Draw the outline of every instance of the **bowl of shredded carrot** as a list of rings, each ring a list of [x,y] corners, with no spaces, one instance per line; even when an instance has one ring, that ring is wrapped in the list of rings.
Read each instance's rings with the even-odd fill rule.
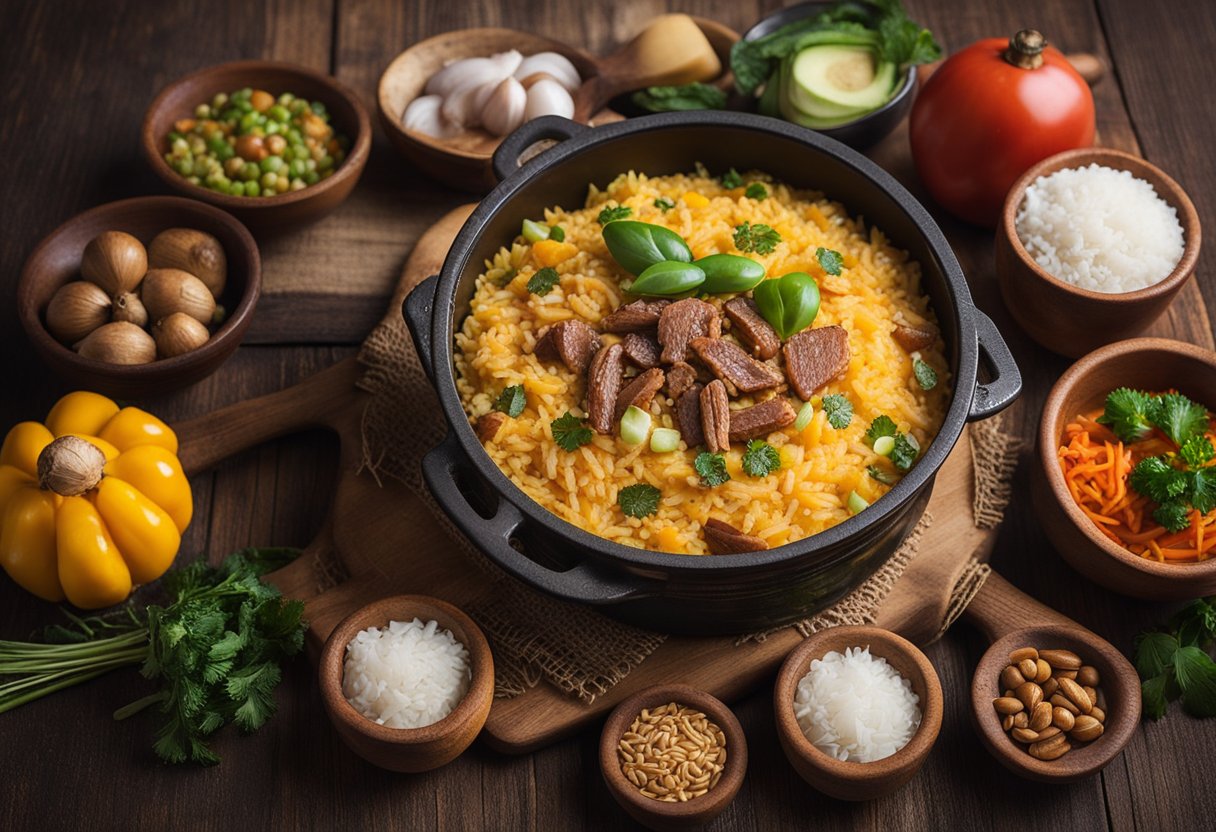
[[[1125,595],[1156,600],[1191,598],[1216,592],[1216,416],[1208,407],[1216,404],[1216,353],[1183,342],[1145,338],[1118,342],[1096,350],[1075,363],[1054,386],[1044,407],[1038,438],[1039,479],[1033,493],[1036,510],[1053,545],[1070,564],[1093,581]]]

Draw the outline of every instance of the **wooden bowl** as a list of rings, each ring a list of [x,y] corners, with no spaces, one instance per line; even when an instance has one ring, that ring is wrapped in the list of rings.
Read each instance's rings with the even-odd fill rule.
[[[469,617],[451,604],[432,597],[417,595],[402,595],[382,599],[359,609],[340,622],[327,639],[320,656],[318,674],[323,704],[339,736],[359,756],[378,767],[400,772],[424,772],[446,765],[461,754],[475,739],[486,721],[493,700],[494,674],[492,654],[483,633]],[[411,621],[416,618],[436,621],[466,647],[470,655],[471,682],[467,693],[452,712],[434,724],[412,729],[390,728],[377,723],[356,711],[343,695],[342,686],[346,648],[357,633],[371,627],[385,627],[391,621]]]
[[[35,349],[52,371],[73,386],[123,398],[137,398],[187,386],[214,372],[236,349],[251,322],[261,285],[261,263],[257,245],[244,225],[225,212],[199,202],[178,197],[158,196],[133,198],[98,206],[73,217],[42,240],[26,260],[17,288],[17,313]],[[140,365],[116,365],[81,356],[55,339],[45,327],[44,312],[51,298],[63,284],[79,279],[82,256],[86,245],[104,230],[120,230],[131,234],[147,245],[157,233],[172,227],[192,228],[212,234],[222,243],[228,262],[227,282],[218,303],[228,310],[224,322],[202,347],[175,357]]]
[[[1216,559],[1194,563],[1162,563],[1137,556],[1102,535],[1072,499],[1057,461],[1058,446],[1066,425],[1080,413],[1101,407],[1108,393],[1121,386],[1153,391],[1175,389],[1209,408],[1216,408],[1216,354],[1190,344],[1166,339],[1144,338],[1118,342],[1094,351],[1071,366],[1052,387],[1043,408],[1037,439],[1036,487],[1032,491],[1035,510],[1052,544],[1072,567],[1096,583],[1123,595],[1149,600],[1181,600],[1216,593]]]
[[[1046,624],[1014,631],[995,641],[981,658],[973,678],[971,692],[973,723],[984,746],[1006,769],[1020,776],[1040,782],[1061,783],[1073,782],[1094,775],[1119,755],[1138,727],[1141,714],[1140,678],[1125,657],[1109,643],[1080,628],[1056,624]],[[1000,716],[993,707],[993,700],[1001,695],[999,675],[1009,663],[1009,655],[1014,650],[1028,646],[1040,649],[1066,649],[1077,653],[1085,663],[1096,668],[1100,677],[1099,702],[1107,714],[1103,735],[1091,742],[1074,746],[1068,753],[1053,761],[1038,760],[1029,754],[1026,746],[1017,742],[1002,729]]]
[[[1117,150],[1095,147],[1066,151],[1047,158],[1026,171],[1008,193],[995,239],[995,266],[1001,293],[1009,312],[1030,337],[1049,350],[1076,358],[1098,347],[1139,334],[1164,313],[1169,304],[1194,271],[1201,244],[1201,230],[1197,212],[1183,189],[1160,169],[1141,158]],[[1038,178],[1063,169],[1082,167],[1094,163],[1127,172],[1152,184],[1158,195],[1174,208],[1184,233],[1185,250],[1174,270],[1160,282],[1136,291],[1115,294],[1096,292],[1076,287],[1049,274],[1030,257],[1017,234],[1015,219],[1029,185]]]
[[[355,92],[331,77],[301,66],[279,62],[254,60],[230,62],[198,70],[171,83],[158,94],[146,112],[141,131],[142,148],[147,161],[158,176],[177,192],[224,208],[258,232],[287,231],[316,220],[338,207],[350,194],[366,166],[371,144],[371,127],[368,113]],[[286,91],[325,104],[336,132],[350,138],[350,152],[331,176],[306,188],[269,197],[237,197],[192,184],[170,167],[162,157],[169,150],[167,136],[176,120],[192,116],[197,104],[209,102],[217,93],[228,93],[248,86],[278,95]]]
[[[788,760],[802,778],[816,789],[837,799],[853,801],[869,800],[889,794],[904,786],[923,765],[939,734],[943,713],[943,697],[939,678],[927,657],[912,643],[890,631],[868,626],[840,626],[821,631],[804,640],[787,655],[778,674],[774,690],[774,712],[779,740]],[[812,660],[821,658],[830,651],[844,652],[847,647],[867,647],[874,656],[883,658],[909,682],[919,699],[921,722],[908,744],[890,757],[867,763],[836,760],[817,748],[807,739],[797,721],[793,706],[798,683],[809,671]]]
[[[612,795],[631,818],[650,828],[660,830],[681,830],[698,828],[718,816],[736,796],[742,784],[748,764],[747,742],[742,727],[731,710],[714,696],[686,685],[675,684],[650,687],[627,698],[612,711],[602,731],[599,748],[599,762],[604,781]],[[661,706],[673,702],[699,710],[721,729],[726,739],[727,760],[719,783],[705,794],[685,802],[663,802],[646,796],[623,774],[617,754],[619,742],[643,709]]]

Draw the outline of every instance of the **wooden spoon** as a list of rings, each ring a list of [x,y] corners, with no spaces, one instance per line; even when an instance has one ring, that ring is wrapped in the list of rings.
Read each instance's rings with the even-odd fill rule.
[[[1096,774],[1121,752],[1137,728],[1141,717],[1140,678],[1123,654],[1104,639],[1026,595],[993,572],[963,614],[993,642],[976,667],[971,690],[973,720],[981,741],[998,762],[1017,775],[1042,782],[1072,782]],[[1099,688],[1106,716],[1103,734],[1091,743],[1072,743],[1072,750],[1052,762],[1036,759],[1028,753],[1027,746],[1017,742],[1002,729],[1001,717],[994,709],[993,700],[1002,695],[999,678],[1002,670],[1008,665],[1010,652],[1025,647],[1072,650],[1101,674]]]
[[[685,14],[669,14],[657,17],[639,34],[620,50],[598,61],[598,73],[579,88],[574,97],[574,120],[584,123],[613,98],[625,92],[652,86],[684,84],[716,78],[722,70],[721,62],[709,41],[693,19]]]

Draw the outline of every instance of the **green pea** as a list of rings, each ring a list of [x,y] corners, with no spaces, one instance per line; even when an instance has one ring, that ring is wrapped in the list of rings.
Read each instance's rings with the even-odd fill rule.
[[[687,264],[692,262],[691,250],[680,235],[662,226],[629,220],[616,220],[603,227],[602,234],[607,247],[619,264],[631,274],[639,275],[651,266],[666,261],[674,261]]]
[[[260,189],[258,183],[255,181],[250,181],[245,183],[244,188],[245,196],[255,197],[260,195]]]
[[[307,185],[312,185],[317,183],[320,179],[319,174],[314,170],[309,170],[304,174],[303,179]]]
[[[278,122],[284,123],[288,122],[291,116],[290,112],[286,107],[281,104],[277,104],[269,108],[268,112],[271,118]]]
[[[251,162],[244,163],[244,165],[240,173],[240,177],[247,182],[255,180],[260,176],[261,172],[257,163]]]
[[[693,262],[706,273],[706,279],[700,288],[703,293],[712,294],[738,293],[750,290],[765,278],[765,268],[761,263],[746,257],[730,254],[713,254]]]
[[[753,297],[761,314],[783,340],[811,325],[818,313],[820,305],[820,294],[817,283],[811,276],[803,272],[793,272],[777,278],[762,281],[753,289]]]
[[[705,280],[705,272],[695,264],[677,261],[662,261],[645,268],[628,290],[633,295],[668,297],[679,295],[699,287]]]
[[[268,156],[260,162],[261,171],[265,172],[278,173],[284,164],[284,160],[278,156]]]
[[[243,114],[240,119],[239,124],[240,132],[245,133],[252,129],[257,123],[258,114],[252,111],[250,111]]]
[[[276,174],[272,173],[266,173],[262,175],[260,182],[263,189],[274,189],[278,178]]]

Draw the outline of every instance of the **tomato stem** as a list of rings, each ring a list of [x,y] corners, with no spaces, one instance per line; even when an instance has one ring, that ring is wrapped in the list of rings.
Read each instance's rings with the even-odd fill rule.
[[[1010,64],[1024,69],[1033,70],[1041,66],[1043,61],[1042,51],[1048,43],[1041,33],[1033,29],[1025,29],[1019,31],[1009,39],[1009,48],[1002,53],[1003,59]]]

